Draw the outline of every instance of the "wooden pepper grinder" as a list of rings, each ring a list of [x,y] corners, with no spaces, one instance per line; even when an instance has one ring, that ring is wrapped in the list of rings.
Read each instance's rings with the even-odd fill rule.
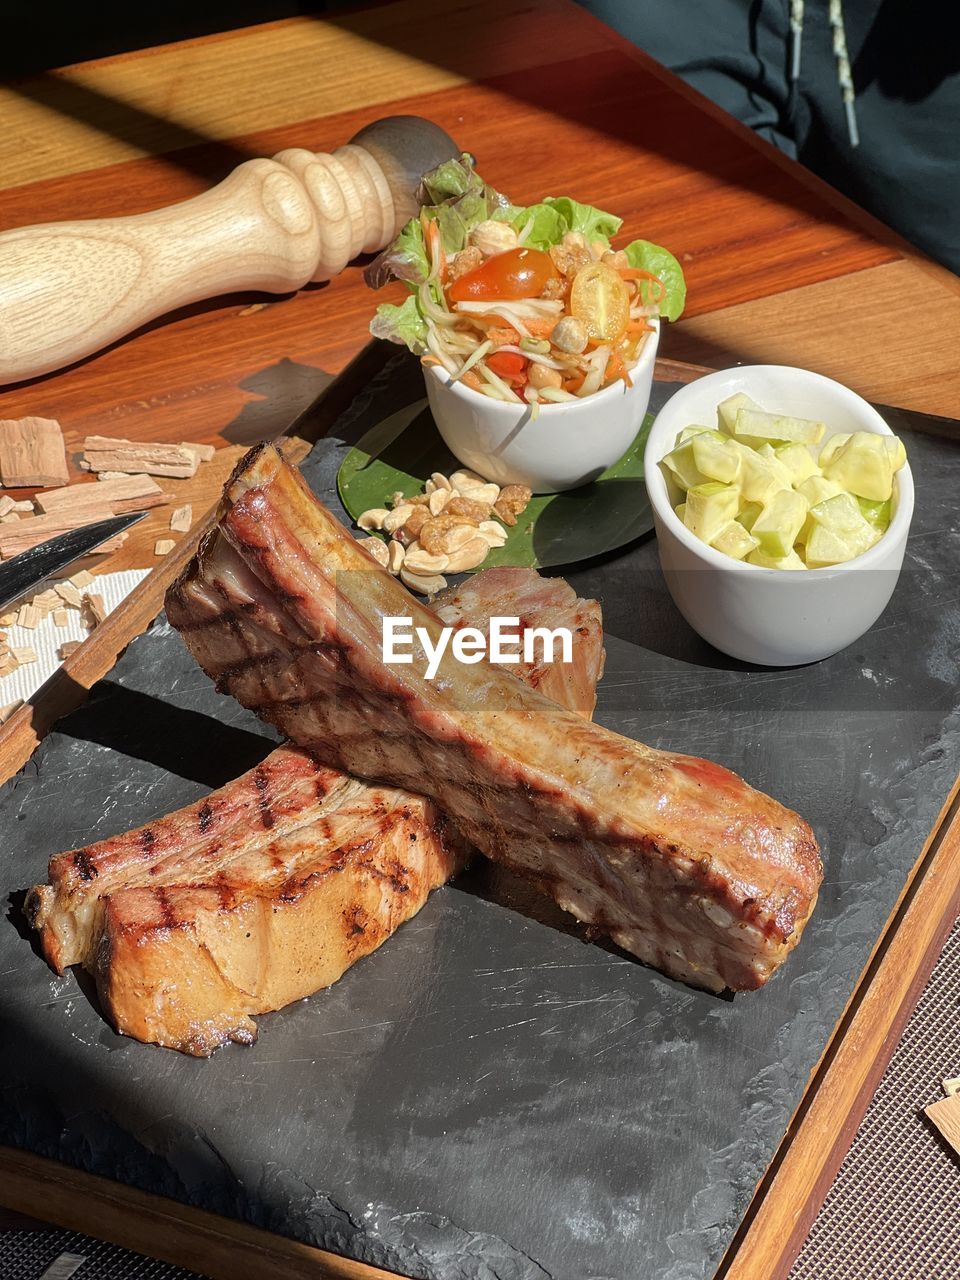
[[[229,292],[252,289],[281,294],[335,276],[358,254],[383,249],[417,210],[416,192],[422,174],[459,152],[453,140],[435,124],[414,116],[393,116],[371,124],[330,155],[290,148],[269,159],[253,159],[242,164],[215,188],[192,199],[152,212],[122,218],[67,222],[14,229],[0,234],[0,385],[59,369],[108,345],[147,322],[181,306]]]

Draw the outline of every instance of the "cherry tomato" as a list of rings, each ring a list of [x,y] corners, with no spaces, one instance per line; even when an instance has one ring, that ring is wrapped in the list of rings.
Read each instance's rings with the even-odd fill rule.
[[[618,273],[610,266],[601,262],[593,262],[581,268],[574,277],[570,297],[571,314],[584,325],[590,338],[599,342],[617,342],[623,335],[629,321],[630,299],[626,285]]]
[[[517,353],[497,351],[486,356],[486,363],[489,369],[499,377],[513,384],[525,382],[526,374],[527,360]]]
[[[520,247],[490,257],[479,267],[455,280],[449,287],[448,296],[451,302],[482,300],[529,298],[539,296],[548,280],[558,274],[549,255],[533,248]]]

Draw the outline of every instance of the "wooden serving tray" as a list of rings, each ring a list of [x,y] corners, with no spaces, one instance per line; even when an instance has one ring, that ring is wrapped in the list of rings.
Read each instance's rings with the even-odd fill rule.
[[[0,1074],[6,1100],[0,1131],[12,1145],[0,1151],[0,1199],[12,1208],[106,1237],[216,1277],[425,1275],[584,1276],[785,1276],[960,906],[960,826],[953,821],[960,747],[951,667],[959,606],[945,586],[950,556],[937,542],[939,509],[960,471],[960,451],[918,433],[907,437],[919,488],[910,559],[889,614],[845,655],[797,672],[756,672],[716,654],[685,629],[666,598],[650,541],[611,561],[566,574],[581,593],[602,592],[611,654],[597,717],[637,738],[715,757],[805,812],[823,840],[828,872],[819,908],[796,954],[764,991],[725,1001],[687,989],[599,947],[581,947],[559,920],[508,880],[478,868],[464,884],[436,895],[415,922],[328,992],[261,1021],[261,1042],[200,1064],[113,1036],[72,976],[55,984],[15,931],[17,901],[0,936],[0,966],[17,971],[0,1010],[6,1028]],[[81,715],[65,721],[19,779],[0,793],[10,889],[36,879],[53,848],[91,838],[87,810],[116,830],[180,803],[256,745],[256,724],[210,690],[168,636],[153,632],[132,649]],[[163,590],[193,549],[184,544],[107,620],[43,694],[0,733],[0,761],[8,778],[161,608]],[[288,448],[302,457],[326,431],[365,430],[383,398],[415,385],[387,348],[369,347],[294,428]],[[145,715],[162,725],[166,708],[199,742],[166,748],[161,769]],[[327,441],[304,463],[307,476],[327,500],[338,446]],[[894,429],[958,439],[950,423],[901,414]],[[660,366],[659,379],[689,380],[698,370]],[[163,673],[151,675],[144,661],[162,645]],[[226,757],[211,763],[202,735]],[[377,1026],[398,1027],[382,1045]]]

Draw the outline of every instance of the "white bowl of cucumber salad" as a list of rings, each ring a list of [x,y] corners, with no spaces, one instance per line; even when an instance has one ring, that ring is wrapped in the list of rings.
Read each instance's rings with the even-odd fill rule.
[[[855,641],[877,622],[898,581],[914,506],[914,484],[903,447],[877,411],[853,391],[822,375],[789,366],[757,365],[710,374],[680,389],[657,416],[645,450],[645,477],[656,525],[660,563],[673,599],[691,626],[714,647],[740,660],[767,666],[799,665],[826,658]]]

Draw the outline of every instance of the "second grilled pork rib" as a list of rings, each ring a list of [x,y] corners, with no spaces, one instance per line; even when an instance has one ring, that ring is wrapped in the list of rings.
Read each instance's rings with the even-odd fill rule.
[[[47,959],[60,972],[80,962],[94,974],[103,1007],[116,1027],[128,1035],[195,1054],[208,1054],[228,1039],[248,1043],[257,1035],[253,1018],[331,984],[421,908],[431,890],[445,882],[469,854],[463,841],[425,798],[391,788],[375,787],[318,764],[298,748],[282,746],[241,777],[191,805],[136,830],[51,858],[48,884],[33,888],[27,905]],[[521,613],[533,625],[568,625],[579,631],[575,658],[561,682],[551,670],[528,665],[516,672],[591,714],[603,656],[599,605],[579,599],[563,581],[542,579],[531,570],[499,570],[476,576],[464,593],[451,592],[444,608],[451,623],[485,628],[498,608]],[[243,626],[235,617],[226,632],[233,637]]]
[[[723,768],[688,756],[656,751],[587,723],[485,663],[466,667],[447,652],[435,680],[427,680],[422,652],[411,665],[386,665],[382,655],[382,619],[407,615],[437,642],[440,621],[370,560],[271,446],[259,446],[239,466],[226,489],[218,528],[167,598],[168,615],[202,666],[230,693],[327,763],[355,774],[428,794],[482,852],[530,878],[580,919],[605,930],[626,949],[675,976],[710,989],[760,987],[793,948],[816,899],[822,872],[815,840],[806,822]],[[235,635],[225,634],[224,612],[244,621]]]

